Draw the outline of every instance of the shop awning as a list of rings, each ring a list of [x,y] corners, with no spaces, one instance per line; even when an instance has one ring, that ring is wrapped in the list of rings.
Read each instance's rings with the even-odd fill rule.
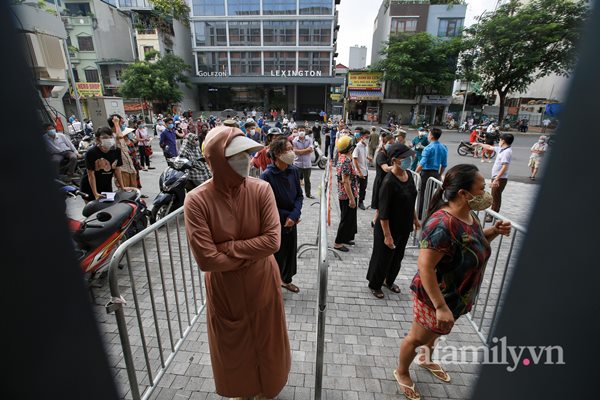
[[[349,90],[349,100],[354,101],[375,101],[383,99],[383,93],[380,91],[363,91]]]

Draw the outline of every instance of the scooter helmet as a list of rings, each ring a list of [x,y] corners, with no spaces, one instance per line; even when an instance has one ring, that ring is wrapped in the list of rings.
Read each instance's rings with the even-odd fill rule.
[[[280,128],[274,127],[268,130],[268,135],[283,135],[283,133]]]
[[[355,145],[355,143],[354,139],[349,136],[343,136],[338,139],[336,143],[337,148],[340,153],[344,154],[351,150]]]

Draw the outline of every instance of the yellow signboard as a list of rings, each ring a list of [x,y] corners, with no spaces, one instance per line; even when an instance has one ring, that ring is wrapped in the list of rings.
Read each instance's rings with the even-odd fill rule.
[[[335,94],[330,94],[330,96],[331,100],[339,102],[341,100],[342,96],[341,94],[337,94],[333,93]]]
[[[83,98],[98,96],[102,96],[102,84],[98,82],[77,82],[76,85],[77,90],[80,97]]]
[[[381,90],[382,86],[381,80],[383,76],[383,72],[350,72],[348,76],[348,88],[352,90]]]

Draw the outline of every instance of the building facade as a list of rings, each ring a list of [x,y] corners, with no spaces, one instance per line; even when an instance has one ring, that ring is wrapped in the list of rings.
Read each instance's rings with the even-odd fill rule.
[[[203,111],[221,111],[225,109],[268,111],[272,109],[283,110],[299,119],[316,119],[321,111],[330,111],[330,86],[343,84],[343,79],[335,76],[334,65],[338,27],[336,6],[340,0],[191,0],[192,47],[196,75],[193,79],[199,99],[198,108]]]
[[[367,65],[367,46],[351,46],[349,54],[349,69],[364,69]]]
[[[436,37],[443,38],[448,38],[461,35],[466,13],[466,5],[454,4],[438,4],[444,1],[438,1],[431,5],[429,0],[384,0],[381,5],[375,21],[372,47],[371,64],[375,63],[382,58],[381,52],[391,35],[402,33],[413,33],[426,32]],[[391,116],[405,124],[415,121],[417,116],[423,121],[433,124],[442,123],[452,102],[452,93],[442,94],[431,94],[418,96],[415,87],[403,87],[393,82],[385,82],[383,89],[384,94],[379,115],[381,120],[386,120]],[[449,81],[449,88],[453,84]]]

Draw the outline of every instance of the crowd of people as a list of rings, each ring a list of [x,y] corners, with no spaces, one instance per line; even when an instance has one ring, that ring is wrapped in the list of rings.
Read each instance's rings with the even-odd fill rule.
[[[334,249],[346,254],[356,244],[358,209],[364,210],[370,169],[375,168],[370,208],[376,211],[371,223],[373,246],[366,277],[371,294],[377,299],[385,298],[384,287],[394,295],[404,290],[396,283],[411,232],[421,230],[418,269],[410,286],[413,296],[413,324],[401,344],[399,362],[394,375],[404,395],[411,400],[420,396],[409,374],[409,366],[416,357],[419,365],[444,382],[451,381],[448,372],[429,358],[437,338],[450,332],[456,320],[470,310],[483,278],[484,267],[491,254],[490,242],[498,236],[510,234],[510,223],[497,220],[484,229],[475,212],[487,209],[499,210],[502,191],[506,185],[512,154],[513,135],[503,133],[498,147],[482,143],[473,144],[497,153],[492,175],[492,194],[485,191],[485,178],[474,165],[461,164],[447,170],[448,148],[441,142],[442,132],[439,128],[423,129],[410,141],[403,129],[349,128],[343,121],[294,125],[284,133],[282,117],[269,121],[253,117],[194,122],[191,116],[158,116],[153,136],[142,119],[132,127],[119,115],[114,115],[95,132],[96,144],[85,155],[87,173],[82,179],[80,188],[94,200],[111,191],[113,178],[120,188],[141,187],[139,172],[150,169],[151,142],[156,134],[165,158],[184,157],[196,164],[184,205],[186,229],[193,253],[201,269],[206,272],[208,335],[217,394],[225,396],[274,398],[286,383],[291,364],[291,355],[281,288],[297,294],[301,290],[293,281],[297,271],[298,225],[302,223],[303,199],[312,198],[311,159],[317,141],[324,137],[326,153],[335,167],[336,191],[340,213]],[[50,125],[45,125],[46,135],[56,160],[72,162],[75,149]],[[428,209],[424,209],[423,197],[426,182],[431,176],[444,182],[433,195]],[[546,147],[542,140],[532,148],[532,178]],[[251,169],[259,171],[259,180],[251,177]],[[421,186],[416,186],[414,174],[420,175]]]
[[[243,128],[232,119],[208,132],[205,138],[204,155],[213,172],[213,179],[190,193],[185,202],[186,227],[198,265],[207,272],[209,341],[217,392],[228,397],[260,396],[273,399],[284,386],[291,360],[280,287],[294,293],[301,289],[292,282],[297,270],[297,227],[302,221],[303,199],[310,196],[310,165],[303,158],[312,152],[313,130],[299,124],[287,138],[279,127],[268,127],[266,132],[246,118]],[[441,179],[447,167],[447,147],[441,143],[442,131],[436,128],[421,132],[410,142],[404,131],[349,129],[342,120],[321,132],[329,141],[328,153],[335,166],[340,216],[334,249],[349,253],[357,234],[357,209],[363,209],[370,165],[375,167],[371,208],[377,211],[372,223],[373,248],[366,276],[371,293],[378,299],[384,298],[383,286],[394,294],[403,290],[396,282],[411,232],[422,228],[418,271],[409,287],[413,293],[413,325],[401,345],[399,365],[393,373],[405,396],[416,400],[420,397],[407,369],[421,348],[417,363],[443,382],[451,381],[448,372],[428,358],[437,337],[450,332],[457,318],[469,311],[481,283],[484,266],[490,255],[490,242],[499,235],[509,235],[510,223],[498,220],[485,229],[475,213],[491,206],[496,197],[485,191],[485,179],[475,166],[463,164],[449,169],[445,174],[442,187],[436,191],[428,209],[417,203],[419,188],[409,170],[413,165],[424,183],[430,177]],[[511,137],[503,136],[497,149],[499,156],[492,186],[503,187],[510,162]],[[251,167],[260,170],[260,179],[250,178]],[[470,239],[467,244],[462,241],[466,234]]]

